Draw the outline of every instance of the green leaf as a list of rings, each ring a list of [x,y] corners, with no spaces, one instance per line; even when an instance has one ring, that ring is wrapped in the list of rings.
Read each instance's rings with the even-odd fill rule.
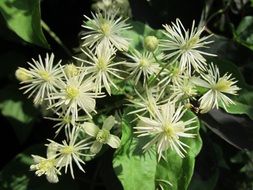
[[[155,30],[153,29],[149,26],[141,22],[136,21],[132,21],[131,24],[132,28],[123,32],[123,35],[131,40],[130,48],[140,50],[140,51],[143,50],[143,46],[144,40],[145,37],[151,35],[155,36],[159,39],[163,38],[164,34],[163,36],[162,30]]]
[[[115,153],[113,161],[113,165],[114,169],[124,188],[124,190],[139,190],[140,187],[146,190],[154,190],[155,186],[154,179],[155,181],[156,163],[157,163],[156,158],[156,154],[155,152],[143,154],[142,150],[138,145],[139,142],[138,139],[133,137],[131,125],[127,120],[123,120],[122,127],[122,131],[121,148]]]
[[[25,99],[21,95],[18,91],[18,87],[16,86],[8,86],[0,90],[0,108],[1,114],[7,118],[12,126],[18,138],[21,143],[25,142],[31,131],[32,127],[31,125],[34,120],[35,116],[37,115],[37,111],[36,110],[31,102]]]
[[[160,161],[157,166],[156,179],[168,180],[172,185],[172,187],[164,186],[162,186],[166,189],[179,190],[187,190],[193,174],[194,170],[195,161],[195,157],[197,156],[201,149],[202,145],[202,141],[200,137],[199,132],[200,123],[198,121],[197,126],[197,127],[193,133],[195,133],[198,135],[193,139],[184,139],[183,142],[187,144],[190,148],[187,150],[187,154],[185,158],[182,158],[178,156],[176,152],[171,150],[172,149],[168,149],[166,157],[166,161],[162,159]],[[189,111],[183,116],[182,120],[187,120],[193,117],[197,117],[191,112]],[[196,123],[191,125],[196,126]]]
[[[77,185],[70,177],[71,176],[64,175],[60,176],[59,183],[55,184],[50,184],[46,179],[44,176],[38,177],[36,176],[34,171],[30,171],[30,165],[34,163],[31,157],[31,154],[36,154],[40,152],[42,156],[46,154],[46,153],[42,151],[46,148],[45,147],[41,145],[35,145],[24,151],[24,152],[19,154],[12,160],[1,170],[0,175],[0,189],[3,190],[58,190],[69,189],[73,190],[77,190],[79,189]]]
[[[247,16],[243,18],[240,23],[236,30],[235,29],[234,36],[235,40],[252,50],[253,50],[253,16]]]
[[[189,190],[204,190],[202,189],[209,190],[214,190],[219,177],[219,171],[217,168],[214,173],[211,174],[210,178],[209,178],[206,180],[201,179],[201,177],[200,176],[196,177],[194,177],[190,185]]]
[[[42,31],[41,23],[40,8],[40,0],[2,0],[0,3],[0,11],[4,18],[9,28],[15,32],[18,36],[27,42],[41,46],[47,48],[49,48],[49,46],[44,35]]]
[[[158,163],[156,151],[152,149],[144,154],[141,149],[146,144],[148,139],[142,138],[138,138],[134,137],[132,129],[133,127],[131,122],[133,119],[128,116],[123,117],[121,146],[115,153],[113,163],[114,169],[124,188],[124,190],[133,190],[141,188],[147,190],[153,190],[159,185],[163,186],[164,189],[182,190],[186,190],[188,186],[192,176],[194,168],[195,158],[199,152],[202,146],[202,142],[198,133],[199,127],[199,122],[197,123],[197,127],[194,132],[198,135],[193,139],[186,139],[182,141],[190,146],[188,151],[188,155],[184,158],[180,158],[173,150],[169,149],[166,155],[166,161],[162,159]],[[182,119],[186,120],[196,116],[191,112],[187,112]],[[165,181],[171,182],[173,186],[171,186]]]

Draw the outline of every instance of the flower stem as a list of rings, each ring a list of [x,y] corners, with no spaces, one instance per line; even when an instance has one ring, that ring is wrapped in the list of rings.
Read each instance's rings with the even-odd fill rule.
[[[41,25],[44,30],[53,38],[56,42],[57,43],[61,46],[68,56],[72,57],[72,54],[70,50],[65,46],[61,40],[50,28],[42,19],[41,21]]]

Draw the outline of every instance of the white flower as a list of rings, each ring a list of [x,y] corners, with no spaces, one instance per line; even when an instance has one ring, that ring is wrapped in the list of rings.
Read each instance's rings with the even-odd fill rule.
[[[226,73],[221,78],[220,75],[219,70],[217,66],[212,63],[211,64],[207,70],[207,74],[204,73],[200,76],[204,79],[196,78],[194,81],[195,84],[202,87],[209,89],[199,100],[200,102],[200,107],[201,113],[205,113],[209,111],[214,108],[218,108],[220,102],[226,111],[226,107],[230,104],[235,104],[230,98],[225,95],[226,94],[237,95],[237,91],[241,89],[236,85],[234,85],[238,82],[233,78],[231,78],[231,74]]]
[[[32,171],[36,171],[35,174],[40,177],[41,175],[45,174],[47,179],[50,183],[56,183],[59,181],[58,176],[59,175],[61,174],[59,169],[58,169],[56,165],[57,161],[56,156],[56,152],[54,148],[50,145],[47,150],[47,158],[44,158],[40,156],[34,155],[32,155],[33,159],[33,160],[35,164],[31,165],[30,168]]]
[[[77,126],[79,124],[76,122],[83,122],[83,121],[88,119],[88,117],[80,117],[80,116],[76,119],[71,119],[73,118],[69,115],[65,115],[67,114],[63,111],[62,113],[55,112],[55,115],[56,113],[57,117],[46,117],[44,118],[54,121],[58,122],[53,126],[53,128],[57,128],[56,135],[57,136],[63,128],[65,133],[65,134],[68,139],[70,133],[71,133],[72,128]]]
[[[93,19],[89,18],[90,17],[85,16],[88,20],[82,27],[89,30],[82,38],[84,41],[83,46],[93,47],[96,45],[100,44],[104,44],[106,46],[104,47],[114,46],[119,50],[127,50],[129,45],[128,39],[127,39],[122,36],[122,32],[132,27],[125,23],[126,20],[122,20],[122,18],[120,17],[116,19],[116,10],[114,13],[110,12],[111,13],[106,13],[103,15],[99,13],[93,14],[92,13]]]
[[[91,152],[95,154],[99,152],[104,144],[107,144],[113,148],[118,148],[120,144],[120,140],[119,137],[116,136],[111,134],[110,133],[111,128],[114,126],[115,122],[115,119],[112,115],[105,120],[101,129],[93,123],[87,122],[84,123],[83,126],[84,131],[89,135],[96,138],[96,139],[93,143],[90,149]]]
[[[194,99],[194,95],[195,97],[197,94],[196,86],[195,85],[192,81],[190,76],[184,76],[184,77],[181,81],[176,84],[171,85],[170,87],[171,93],[171,97],[170,95],[171,100],[177,101],[184,100],[189,101],[189,99]]]
[[[197,121],[195,117],[185,121],[180,120],[186,111],[182,109],[185,106],[180,106],[176,108],[174,103],[169,102],[159,107],[161,109],[157,109],[156,112],[155,118],[153,119],[146,117],[139,116],[140,121],[136,127],[133,127],[138,131],[134,132],[140,135],[137,137],[148,136],[152,137],[152,140],[146,144],[143,148],[144,150],[148,150],[152,145],[157,144],[157,151],[159,155],[158,160],[162,157],[163,152],[170,148],[175,151],[180,157],[184,157],[184,153],[186,153],[185,147],[190,147],[181,141],[181,137],[188,138],[192,138],[196,135],[187,132],[197,127],[196,126],[192,127],[187,127]]]
[[[155,116],[155,112],[159,103],[159,101],[164,92],[165,91],[161,90],[158,95],[156,91],[154,94],[154,90],[157,90],[155,89],[150,89],[146,88],[144,96],[142,95],[136,90],[135,91],[138,96],[139,97],[127,100],[133,104],[128,105],[135,108],[135,110],[128,113],[129,114],[138,114],[142,116],[143,116],[147,113],[148,113],[153,117]]]
[[[130,7],[129,2],[128,0],[97,0],[96,3],[92,4],[92,9],[93,9],[97,12],[101,11],[104,12],[111,12],[121,16],[131,16],[131,11]]]
[[[66,140],[62,141],[62,144],[49,140],[51,143],[48,145],[52,144],[56,147],[57,153],[57,161],[56,165],[60,169],[65,166],[65,172],[66,174],[69,166],[70,170],[70,171],[72,178],[74,178],[73,163],[74,161],[78,167],[81,171],[85,172],[81,165],[86,163],[81,159],[81,156],[92,156],[87,154],[83,153],[85,150],[89,150],[90,149],[89,145],[92,143],[88,142],[89,138],[85,138],[81,140],[78,141],[79,131],[80,133],[80,128],[73,128],[70,134],[69,135],[69,141],[67,142]]]
[[[171,82],[172,84],[173,85],[179,85],[185,77],[186,76],[184,76],[186,72],[185,71],[181,71],[179,67],[178,66],[178,62],[176,62],[176,64],[171,65],[167,68],[166,68],[162,71],[160,75],[161,75],[161,79],[158,84],[164,88],[166,88]]]
[[[56,110],[62,109],[65,113],[66,116],[71,116],[74,121],[78,118],[78,113],[79,109],[81,109],[90,117],[91,117],[90,113],[92,112],[96,112],[95,109],[95,105],[96,103],[95,98],[100,96],[98,96],[93,92],[94,86],[94,84],[91,79],[85,79],[85,74],[84,72],[80,74],[80,75],[69,78],[65,77],[66,82],[63,81],[59,84],[60,92],[52,93],[50,99],[57,100],[50,108],[52,108],[56,107]]]
[[[33,60],[33,64],[28,62],[29,66],[30,66],[29,70],[26,70],[26,72],[31,78],[32,79],[28,80],[25,81],[21,83],[25,85],[19,89],[26,89],[24,93],[28,93],[29,91],[29,98],[34,95],[34,103],[37,104],[41,104],[45,99],[50,97],[50,93],[58,91],[57,90],[57,88],[60,80],[62,76],[62,72],[59,65],[61,61],[60,61],[54,66],[53,67],[54,61],[54,56],[53,52],[50,56],[46,54],[45,62],[43,62],[41,57],[39,54],[39,61],[32,59]],[[49,99],[49,103],[51,103],[51,99]]]
[[[206,48],[206,45],[212,43],[212,41],[205,41],[212,35],[201,37],[202,32],[204,31],[204,27],[200,28],[195,28],[195,22],[193,22],[191,30],[186,30],[179,19],[177,18],[176,23],[172,23],[172,26],[167,25],[163,25],[166,31],[162,32],[166,35],[167,39],[161,41],[160,47],[161,46],[163,50],[168,51],[168,53],[165,57],[167,59],[173,58],[173,60],[179,59],[180,64],[179,65],[180,70],[182,71],[186,69],[190,74],[192,67],[198,72],[205,69],[206,59],[202,56],[205,55],[214,56],[213,54],[207,53],[199,48]]]
[[[115,67],[122,64],[124,62],[115,62],[114,64],[113,60],[116,50],[113,48],[109,46],[105,46],[104,44],[99,44],[101,45],[97,46],[95,54],[91,52],[87,53],[86,51],[82,50],[89,58],[91,61],[84,60],[77,58],[76,59],[78,60],[89,64],[90,65],[86,67],[88,75],[89,74],[91,74],[91,77],[95,79],[95,92],[97,93],[101,93],[101,90],[103,86],[104,86],[109,95],[111,95],[111,87],[109,86],[112,86],[117,89],[118,89],[116,85],[113,81],[112,77],[115,77],[119,79],[124,79],[117,73],[123,73],[125,72],[121,70],[116,68]]]
[[[156,61],[152,53],[151,52],[147,52],[141,53],[135,50],[130,53],[132,54],[127,54],[127,56],[131,58],[133,62],[129,62],[125,64],[126,66],[130,67],[130,72],[131,70],[130,76],[134,77],[135,83],[136,84],[138,83],[142,75],[143,77],[143,85],[145,85],[150,76],[158,73],[160,70],[159,64]],[[158,59],[162,59],[162,55],[161,54],[158,56]]]

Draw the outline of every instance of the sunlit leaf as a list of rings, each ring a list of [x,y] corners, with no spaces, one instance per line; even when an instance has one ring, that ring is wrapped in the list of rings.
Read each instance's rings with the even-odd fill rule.
[[[49,48],[49,46],[44,35],[42,31],[41,23],[40,8],[40,0],[3,0],[1,1],[0,2],[0,11],[4,18],[9,28],[15,32],[18,36],[27,42],[41,46],[47,48]]]
[[[253,16],[245,16],[241,21],[239,25],[234,33],[234,36],[235,38],[238,42],[252,50],[253,50]]]
[[[162,159],[158,162],[157,157],[155,150],[151,149],[150,151],[143,153],[141,149],[146,142],[151,139],[137,138],[133,136],[132,126],[133,124],[131,118],[126,117],[123,121],[122,128],[122,137],[121,146],[117,152],[115,153],[113,163],[114,169],[124,188],[124,190],[140,189],[141,188],[149,190],[154,190],[156,186],[157,188],[162,186],[165,189],[182,190],[186,190],[188,186],[192,176],[194,168],[195,158],[199,152],[202,146],[202,142],[198,133],[199,123],[194,124],[198,126],[194,132],[198,135],[193,139],[187,139],[183,141],[191,147],[187,150],[188,152],[185,158],[180,158],[175,151],[169,149],[166,154],[166,161]],[[186,120],[193,117],[197,117],[193,113],[188,112],[184,115],[183,120]],[[171,187],[170,182],[172,185]]]
[[[24,99],[19,92],[16,86],[12,85],[14,86],[7,86],[7,87],[0,90],[0,110],[1,114],[7,118],[12,126],[20,142],[22,143],[26,140],[30,133],[32,128],[31,124],[37,114],[37,112],[32,103]]]

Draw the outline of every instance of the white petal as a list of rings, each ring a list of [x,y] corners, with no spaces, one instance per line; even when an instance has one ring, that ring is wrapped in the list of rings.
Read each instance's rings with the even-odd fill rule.
[[[209,84],[205,81],[204,80],[197,77],[192,77],[191,80],[192,83],[198,86],[205,87],[206,88],[210,88],[210,84]]]
[[[90,149],[90,150],[92,153],[97,154],[101,149],[103,145],[102,143],[95,141],[92,145]]]
[[[32,155],[34,163],[36,163],[36,164],[41,162],[42,161],[46,159],[42,157],[41,156],[33,155]]]
[[[58,149],[58,147],[57,143],[51,142],[52,143],[48,144],[47,153],[47,158],[51,158],[56,157],[56,153]]]
[[[107,144],[113,148],[118,148],[120,145],[120,138],[114,135],[111,135],[111,133],[108,139]]]
[[[103,128],[102,126],[103,129],[107,129],[109,132],[114,125],[115,123],[115,118],[112,116],[108,116],[110,117],[106,118],[103,124]]]
[[[59,180],[57,174],[53,172],[50,172],[49,175],[46,176],[47,180],[51,183],[58,183]]]
[[[85,132],[86,133],[91,136],[94,137],[96,137],[97,134],[100,129],[94,124],[93,123],[85,122],[83,124],[83,128]]]

